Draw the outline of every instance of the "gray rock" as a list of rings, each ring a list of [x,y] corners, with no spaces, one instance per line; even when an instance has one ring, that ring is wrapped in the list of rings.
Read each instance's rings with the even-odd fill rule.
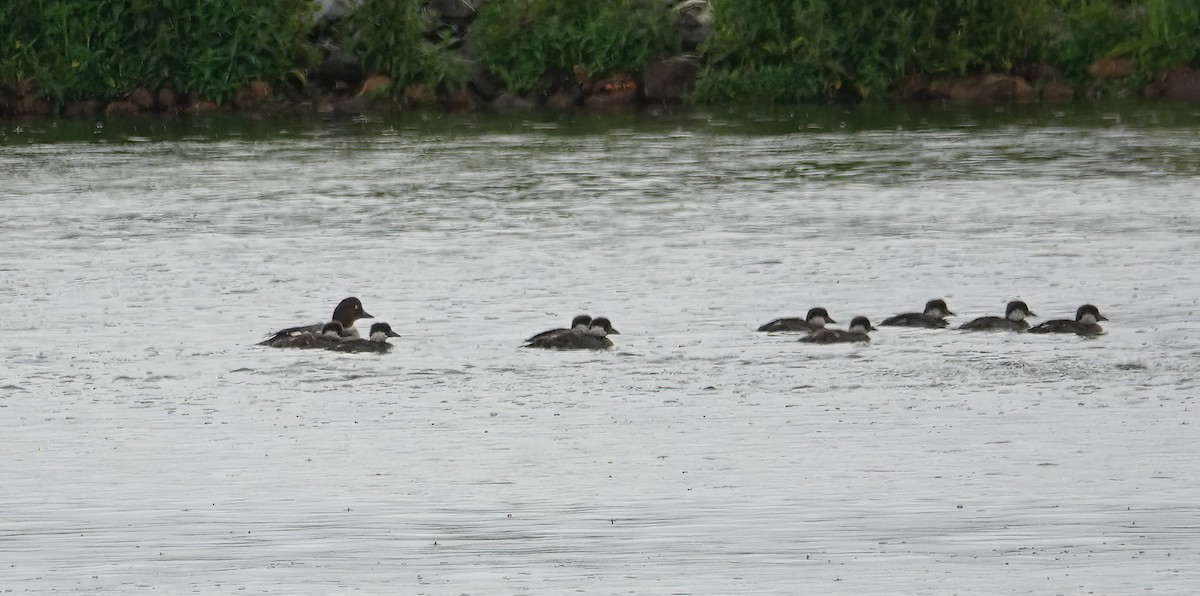
[[[528,111],[536,108],[536,103],[531,99],[523,97],[511,92],[504,92],[493,100],[490,105],[494,109],[498,111]]]
[[[665,102],[674,102],[679,101],[694,87],[700,68],[694,57],[683,55],[654,62],[646,66],[643,76],[644,93],[647,100]]]
[[[320,0],[320,6],[315,15],[315,22],[330,21],[328,22],[337,21],[356,8],[361,0]]]
[[[676,13],[675,28],[686,50],[694,50],[709,36],[713,15],[711,6],[707,0],[686,0],[675,5],[673,9]]]
[[[429,0],[427,5],[445,19],[469,19],[473,18],[477,10],[478,0]]]
[[[329,89],[347,88],[356,89],[361,82],[364,75],[363,70],[354,56],[338,47],[331,47],[329,53],[319,66],[316,73],[317,82],[322,86]]]
[[[502,81],[482,66],[476,63],[472,65],[468,81],[468,83],[472,90],[482,98],[489,101],[499,96],[504,90],[504,85]]]

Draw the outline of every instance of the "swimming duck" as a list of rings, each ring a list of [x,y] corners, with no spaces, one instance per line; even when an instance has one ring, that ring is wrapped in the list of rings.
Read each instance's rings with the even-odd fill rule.
[[[1004,318],[992,316],[978,318],[960,326],[959,330],[978,331],[1009,331],[1024,332],[1029,328],[1029,324],[1024,318],[1031,316],[1037,316],[1029,310],[1028,306],[1022,301],[1010,301],[1006,307],[1006,314]]]
[[[946,328],[949,323],[945,318],[956,314],[949,310],[945,301],[941,299],[927,301],[923,313],[906,313],[890,317],[881,322],[880,326],[897,326],[931,328]]]
[[[583,314],[573,318],[569,328],[562,328],[545,331],[535,335],[526,340],[526,342],[534,342],[551,336],[573,331],[586,331],[591,327],[592,319],[589,315]]]
[[[756,331],[763,332],[810,332],[822,328],[827,324],[836,323],[824,308],[811,308],[804,319],[794,318],[783,318],[774,320],[759,327]]]
[[[343,300],[335,307],[331,321],[340,323],[343,328],[344,334],[355,338],[359,337],[354,325],[357,320],[365,318],[373,318],[371,314],[366,313],[360,300],[355,297],[350,297]],[[272,347],[291,347],[285,339],[289,337],[310,334],[321,334],[324,326],[321,322],[316,324],[293,327],[274,332],[272,336],[257,344]]]
[[[386,353],[394,347],[386,340],[390,337],[400,337],[400,335],[394,332],[389,324],[380,322],[372,325],[370,329],[368,339],[355,339],[337,342],[327,348],[333,351],[358,353],[365,352]]]
[[[272,347],[306,349],[329,348],[340,342],[355,339],[347,335],[341,323],[332,321],[323,326],[320,333],[304,333],[273,338],[274,342],[268,345]]]
[[[871,341],[867,333],[877,329],[871,325],[867,317],[860,316],[852,319],[850,326],[846,331],[828,328],[821,328],[800,339],[801,342],[822,344],[837,343],[866,342]]]
[[[581,330],[574,328],[566,332],[546,336],[526,343],[524,347],[566,350],[586,349],[597,350],[610,348],[614,344],[607,336],[621,333],[612,327],[611,322],[606,317],[600,317],[593,320],[587,330]]]
[[[1076,310],[1075,320],[1058,319],[1046,321],[1029,329],[1028,333],[1072,333],[1083,336],[1091,336],[1103,334],[1104,330],[1097,321],[1109,321],[1098,310],[1096,306],[1087,303]]]

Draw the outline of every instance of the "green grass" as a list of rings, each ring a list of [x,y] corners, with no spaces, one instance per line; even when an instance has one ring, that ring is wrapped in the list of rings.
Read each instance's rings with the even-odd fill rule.
[[[672,27],[673,14],[662,0],[490,0],[482,4],[481,11],[470,29],[471,52],[483,66],[496,75],[508,88],[518,92],[528,92],[537,88],[539,78],[551,68],[569,72],[578,64],[595,76],[619,71],[638,73],[652,60],[669,56],[679,51],[679,44]]]

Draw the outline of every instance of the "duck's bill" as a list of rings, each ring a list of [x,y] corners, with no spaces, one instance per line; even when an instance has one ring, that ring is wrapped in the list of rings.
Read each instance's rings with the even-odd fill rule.
[[[364,310],[363,310],[359,316],[359,318],[364,318],[371,319],[375,318],[374,316],[368,313]]]
[[[1102,321],[1108,321],[1110,320],[1106,317],[1102,315],[1098,315],[1098,316],[1097,320]]]
[[[614,328],[606,332],[609,334],[620,334],[620,332]]]
[[[388,331],[387,329],[386,335],[389,337],[401,337],[401,335],[389,329]]]

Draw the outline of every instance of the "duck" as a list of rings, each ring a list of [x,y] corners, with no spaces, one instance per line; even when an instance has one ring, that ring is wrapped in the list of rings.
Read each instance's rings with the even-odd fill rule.
[[[554,329],[542,332],[535,335],[526,340],[527,343],[541,340],[548,337],[573,331],[586,331],[590,328],[592,321],[592,317],[586,314],[581,314],[573,318],[569,328],[564,328]]]
[[[1104,329],[1097,322],[1109,320],[1101,314],[1096,306],[1090,304],[1086,304],[1076,309],[1075,320],[1059,319],[1046,321],[1029,329],[1029,333],[1045,334],[1050,333],[1072,333],[1082,336],[1093,336],[1105,333]]]
[[[871,341],[867,333],[876,329],[864,315],[853,318],[848,329],[844,330],[825,328],[821,328],[800,339],[801,342],[822,344],[839,343],[866,342]]]
[[[971,331],[1007,331],[1024,332],[1030,327],[1025,318],[1038,315],[1031,312],[1025,302],[1016,300],[1007,304],[1004,318],[992,316],[978,318],[962,325],[957,329]]]
[[[335,308],[330,322],[338,322],[343,327],[343,335],[358,338],[358,332],[353,326],[358,319],[375,318],[365,311],[360,300],[355,297],[344,298]],[[295,347],[287,344],[286,338],[296,336],[322,333],[324,323],[313,324],[288,328],[277,331],[257,345],[273,347]]]
[[[609,319],[601,316],[592,321],[585,331],[574,328],[564,333],[559,333],[543,337],[527,342],[523,347],[565,350],[577,350],[582,349],[599,350],[606,349],[613,346],[613,342],[606,336],[620,334],[612,325]]]
[[[271,347],[306,349],[328,348],[339,342],[355,339],[347,335],[341,323],[332,321],[323,326],[319,333],[305,333],[274,338],[274,342]]]
[[[923,313],[904,313],[884,319],[879,326],[896,326],[930,328],[946,328],[949,324],[945,317],[956,315],[947,308],[946,302],[942,299],[936,299],[926,302]]]
[[[794,318],[783,318],[774,320],[759,327],[756,331],[763,332],[811,332],[823,328],[826,324],[837,323],[829,315],[825,308],[817,307],[809,310],[804,319]]]
[[[394,332],[388,323],[378,322],[372,325],[369,332],[368,339],[354,339],[337,342],[327,348],[332,351],[358,353],[368,352],[379,353],[388,353],[393,347],[387,340],[392,337],[401,337],[398,333]]]

